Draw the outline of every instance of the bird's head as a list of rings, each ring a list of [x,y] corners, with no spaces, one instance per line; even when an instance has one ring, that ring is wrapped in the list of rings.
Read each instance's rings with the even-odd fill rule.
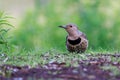
[[[72,35],[76,35],[78,32],[78,27],[74,24],[66,24],[68,25],[64,25],[58,26],[65,29],[68,33],[68,34],[72,36]]]

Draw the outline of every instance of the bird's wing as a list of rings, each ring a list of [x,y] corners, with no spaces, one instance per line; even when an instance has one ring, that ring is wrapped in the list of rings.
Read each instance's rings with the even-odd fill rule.
[[[87,38],[85,34],[83,32],[81,36],[85,38],[86,39]]]
[[[85,34],[80,31],[79,32],[80,36],[86,39],[87,38]]]

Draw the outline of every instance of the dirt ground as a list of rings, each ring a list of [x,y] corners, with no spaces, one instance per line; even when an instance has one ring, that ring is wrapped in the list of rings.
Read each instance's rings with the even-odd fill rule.
[[[20,66],[6,65],[1,65],[0,68],[0,80],[120,80],[120,62],[118,61],[114,61],[110,58],[114,58],[116,59],[120,58],[120,54],[113,54],[115,55],[107,54],[100,54],[95,56],[89,55],[87,56],[90,57],[86,60],[76,61],[78,62],[78,66],[73,66],[72,64],[68,66],[67,65],[65,62],[60,63],[56,62],[49,63],[45,65],[37,65],[36,67],[32,68],[29,66]]]

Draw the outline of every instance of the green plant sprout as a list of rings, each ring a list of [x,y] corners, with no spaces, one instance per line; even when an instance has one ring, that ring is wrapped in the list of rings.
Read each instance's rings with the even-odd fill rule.
[[[0,47],[2,51],[4,48],[2,47],[4,44],[6,48],[5,49],[6,49],[10,48],[8,46],[7,35],[6,37],[7,32],[11,29],[7,27],[12,27],[14,26],[10,24],[9,19],[13,17],[8,16],[5,12],[0,12]]]

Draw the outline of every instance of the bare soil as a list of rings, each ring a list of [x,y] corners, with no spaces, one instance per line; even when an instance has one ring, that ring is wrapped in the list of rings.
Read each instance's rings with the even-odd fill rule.
[[[68,65],[64,62],[60,63],[56,62],[49,63],[45,65],[37,65],[36,67],[32,68],[29,66],[22,66],[6,65],[1,65],[0,68],[0,80],[120,80],[120,62],[118,61],[114,62],[111,58],[119,59],[120,58],[120,54],[113,54],[115,55],[109,54],[100,54],[95,56],[91,55],[87,55],[89,59],[85,60],[76,61],[78,62],[78,66],[71,65],[67,66]]]

